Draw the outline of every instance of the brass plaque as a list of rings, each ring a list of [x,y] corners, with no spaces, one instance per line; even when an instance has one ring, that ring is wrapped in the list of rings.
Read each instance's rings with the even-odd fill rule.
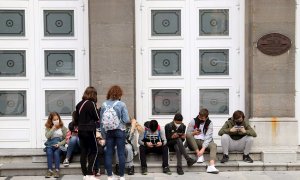
[[[271,33],[263,36],[258,40],[257,44],[257,48],[263,53],[268,55],[275,56],[280,55],[286,52],[290,49],[291,45],[291,40],[287,37],[281,34],[277,33]]]

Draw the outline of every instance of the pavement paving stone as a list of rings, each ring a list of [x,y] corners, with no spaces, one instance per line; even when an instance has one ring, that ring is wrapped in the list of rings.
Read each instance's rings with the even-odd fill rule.
[[[300,171],[234,171],[232,172],[221,172],[218,174],[211,174],[204,172],[187,172],[183,175],[179,175],[175,173],[171,175],[167,175],[162,173],[150,173],[147,175],[141,175],[139,172],[132,176],[125,175],[126,180],[300,180]],[[13,177],[0,177],[0,180],[53,180],[56,178],[51,178],[45,179],[44,176],[17,176]],[[83,176],[79,175],[65,175],[56,180],[82,180]],[[108,176],[101,176],[98,180],[106,180]]]

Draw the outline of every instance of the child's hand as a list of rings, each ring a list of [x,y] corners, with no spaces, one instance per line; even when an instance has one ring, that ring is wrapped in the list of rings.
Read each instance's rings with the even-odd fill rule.
[[[57,144],[52,145],[56,148],[58,148],[60,146]]]
[[[162,142],[157,142],[156,145],[156,147],[158,147],[162,146]]]
[[[147,147],[152,148],[153,146],[154,145],[150,142],[146,142]]]

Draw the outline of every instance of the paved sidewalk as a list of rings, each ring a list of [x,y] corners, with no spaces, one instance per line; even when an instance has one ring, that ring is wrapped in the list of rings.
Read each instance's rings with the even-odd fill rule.
[[[125,176],[127,180],[300,180],[300,171],[240,171],[236,172],[222,172],[218,174],[210,174],[203,172],[196,173],[192,172],[187,172],[183,175],[179,176],[176,172],[171,175],[166,175],[162,173],[150,173],[146,176],[138,173],[132,176]],[[14,177],[0,177],[0,180],[45,180],[44,176],[16,176]],[[82,176],[78,175],[65,175],[57,180],[82,180]],[[106,180],[108,176],[101,176],[100,179],[102,180]],[[47,178],[50,180],[54,180],[56,178]]]

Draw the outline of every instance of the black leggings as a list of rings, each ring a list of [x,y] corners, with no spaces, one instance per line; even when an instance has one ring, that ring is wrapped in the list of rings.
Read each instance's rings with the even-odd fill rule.
[[[89,175],[93,175],[93,169],[95,164],[96,158],[98,151],[96,138],[95,136],[96,132],[94,131],[79,131],[78,134],[80,142],[81,154],[80,159],[81,169],[84,176]],[[87,163],[88,161],[88,165],[87,167]]]

